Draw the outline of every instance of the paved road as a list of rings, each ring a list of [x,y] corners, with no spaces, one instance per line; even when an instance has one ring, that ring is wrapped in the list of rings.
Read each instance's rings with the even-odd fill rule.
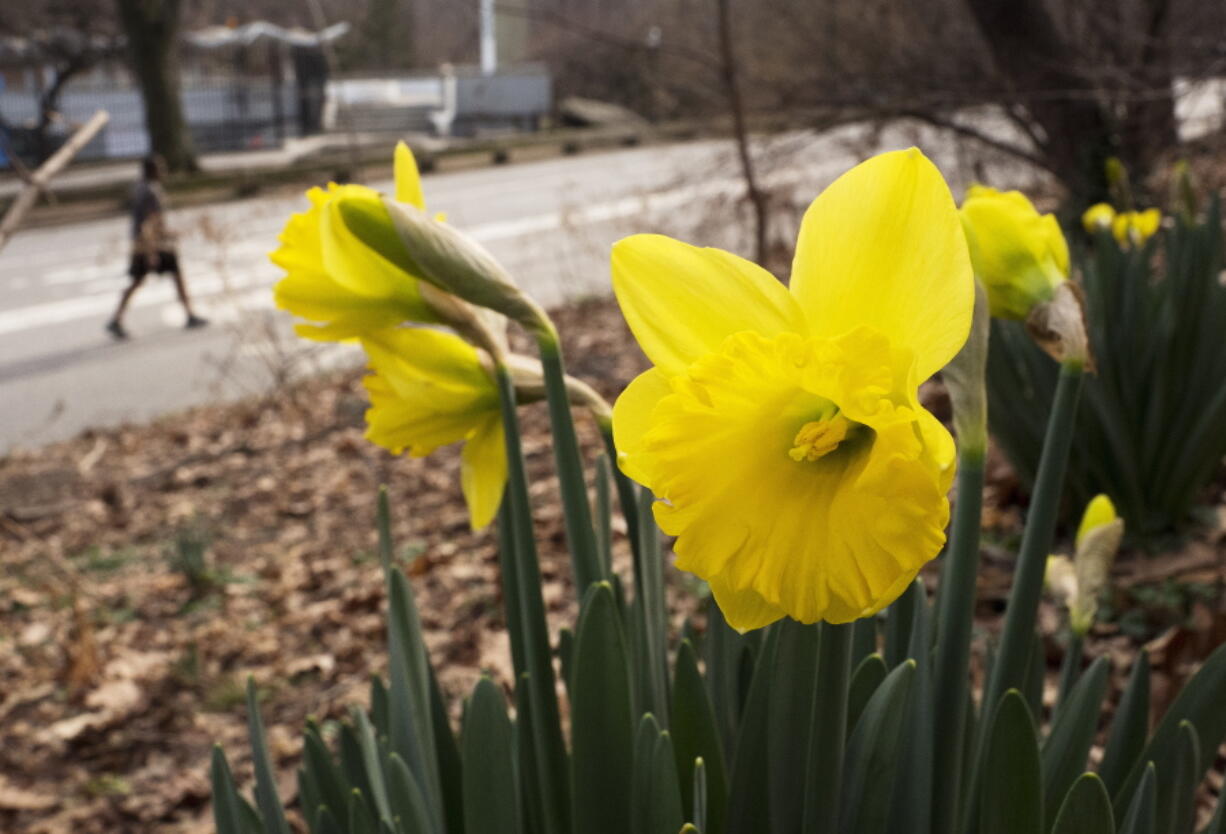
[[[305,203],[300,193],[286,194],[174,212],[171,219],[181,235],[181,257],[191,291],[213,327],[187,332],[169,280],[151,280],[135,298],[127,323],[134,339],[113,344],[102,331],[126,279],[127,221],[121,218],[22,232],[0,254],[0,451],[63,439],[85,428],[148,420],[191,405],[266,392],[276,379],[359,359],[355,348],[312,345],[293,339],[286,315],[272,309],[270,288],[280,273],[266,258],[286,217]],[[424,183],[429,208],[440,210],[490,248],[525,286],[546,303],[608,291],[608,245],[631,231],[660,231],[745,252],[747,219],[728,142],[703,142],[570,157],[430,176]],[[801,207],[824,185],[874,147],[903,147],[918,141],[957,183],[964,182],[955,150],[946,138],[931,134],[917,136],[901,129],[877,136],[853,127],[820,136],[791,135],[763,148],[767,178],[786,199]]]

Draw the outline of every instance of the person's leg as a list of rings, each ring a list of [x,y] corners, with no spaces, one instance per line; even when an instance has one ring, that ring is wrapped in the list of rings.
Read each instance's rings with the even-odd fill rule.
[[[139,255],[134,255],[129,269],[130,283],[122,292],[116,311],[107,324],[105,329],[113,336],[118,339],[127,338],[127,333],[123,326],[122,321],[132,297],[143,283],[147,272],[147,266],[143,258]]]
[[[193,309],[183,276],[175,253],[163,253],[162,257],[165,269],[170,272],[176,288],[177,294],[187,316],[186,327],[191,328],[201,327],[207,324],[207,320],[196,315]]]

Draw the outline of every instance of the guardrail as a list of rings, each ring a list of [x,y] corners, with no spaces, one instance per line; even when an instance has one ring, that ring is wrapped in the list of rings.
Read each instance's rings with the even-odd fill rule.
[[[731,134],[731,118],[681,120],[657,125],[561,129],[476,139],[452,140],[442,147],[431,147],[433,142],[418,147],[411,136],[406,138],[413,146],[423,172],[472,165],[509,163],[519,155],[538,159],[550,153],[569,155],[588,151],[712,138]],[[170,177],[165,184],[177,207],[251,197],[268,188],[330,180],[343,181],[371,177],[371,171],[391,172],[389,145],[399,137],[390,134],[386,143],[345,148],[343,136],[338,136],[339,147],[322,152],[287,166],[261,168],[247,167],[207,171],[191,175]],[[45,225],[111,215],[126,210],[132,182],[123,181],[55,189],[55,205],[43,205],[29,215],[28,225]],[[796,112],[752,117],[748,123],[753,132],[766,133],[806,127],[824,129],[848,121],[848,114],[837,115],[827,112]],[[0,213],[11,200],[0,199]]]

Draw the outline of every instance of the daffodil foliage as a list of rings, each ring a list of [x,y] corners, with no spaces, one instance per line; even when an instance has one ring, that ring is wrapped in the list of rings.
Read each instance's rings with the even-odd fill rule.
[[[311,193],[312,208],[290,220],[275,258],[288,270],[276,293],[311,338],[357,338],[370,360],[368,438],[393,451],[426,456],[445,444],[463,443],[462,485],[475,527],[496,519],[503,613],[511,670],[500,682],[483,676],[460,710],[438,685],[408,576],[395,564],[386,492],[375,524],[388,591],[386,680],[373,678],[369,705],[329,731],[307,725],[295,808],[285,809],[251,683],[247,691],[256,802],[246,800],[220,747],[213,754],[214,817],[219,834],[289,834],[294,813],[312,834],[1179,834],[1195,831],[1198,792],[1226,734],[1226,646],[1213,653],[1151,728],[1149,661],[1141,654],[1107,722],[1101,716],[1112,676],[1095,646],[1095,606],[1125,524],[1105,497],[1092,502],[1066,559],[1051,558],[1086,364],[1081,356],[1062,360],[1050,396],[1040,407],[1042,452],[1004,620],[989,669],[971,668],[985,457],[983,430],[963,431],[961,447],[919,401],[918,386],[946,366],[957,426],[983,426],[986,308],[995,290],[1000,308],[1048,327],[1079,321],[1060,231],[1021,195],[978,190],[958,211],[939,171],[917,150],[884,153],[850,170],[817,196],[803,218],[789,284],[735,255],[652,235],[627,237],[612,250],[613,290],[651,365],[609,408],[588,386],[565,376],[554,324],[484,251],[421,211],[420,185],[406,148],[398,152],[396,200],[353,186]],[[548,398],[578,619],[559,629],[547,617],[518,417],[521,402]],[[1055,704],[1045,699],[1047,646],[1036,630],[1045,568],[1069,605],[1069,635]],[[680,636],[670,633],[669,593],[690,593],[697,583],[672,582],[660,530],[675,536],[676,566],[705,579],[713,598]],[[574,402],[590,410],[609,450],[596,466],[594,511],[570,407]],[[956,458],[959,487],[935,605],[917,572],[943,549]],[[540,361],[506,352],[505,318],[524,326],[538,341]],[[1203,834],[1226,834],[1226,803],[1221,801]],[[1104,226],[1098,242],[1126,257]],[[1100,725],[1107,728],[1101,753],[1091,756]],[[629,559],[614,559],[623,531]],[[499,310],[492,329],[481,305]]]

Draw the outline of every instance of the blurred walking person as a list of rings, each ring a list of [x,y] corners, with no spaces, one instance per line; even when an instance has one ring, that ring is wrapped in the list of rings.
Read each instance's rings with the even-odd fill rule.
[[[121,296],[117,310],[105,328],[115,339],[126,339],[129,335],[121,322],[132,297],[150,272],[161,274],[169,273],[174,280],[178,296],[186,314],[186,329],[204,327],[208,321],[194,313],[180,268],[173,234],[167,226],[165,193],[161,183],[166,165],[158,155],[151,155],[142,161],[142,177],[133,190],[131,212],[132,251],[128,273],[131,280]]]

